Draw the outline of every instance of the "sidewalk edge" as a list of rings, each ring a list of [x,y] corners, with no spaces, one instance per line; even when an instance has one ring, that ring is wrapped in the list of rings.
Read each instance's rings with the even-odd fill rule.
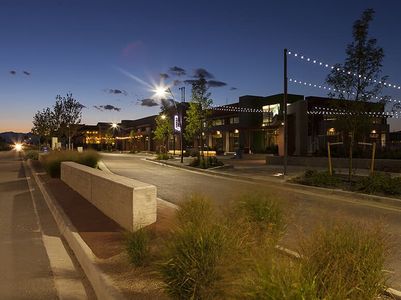
[[[28,161],[28,165],[37,184],[54,218],[60,231],[60,234],[62,234],[72,250],[91,284],[96,295],[100,300],[107,299],[116,299],[121,300],[125,298],[116,286],[115,287],[110,277],[101,271],[96,262],[96,257],[88,246],[81,237],[75,227],[71,222],[60,206],[51,196],[31,165],[31,161]]]

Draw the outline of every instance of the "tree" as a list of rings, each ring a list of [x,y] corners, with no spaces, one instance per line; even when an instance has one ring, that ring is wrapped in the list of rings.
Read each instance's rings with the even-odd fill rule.
[[[185,132],[185,136],[188,141],[197,137],[201,145],[201,156],[204,157],[203,153],[204,143],[203,136],[210,126],[209,122],[209,118],[211,114],[211,110],[210,109],[213,102],[210,98],[210,92],[208,90],[207,82],[202,74],[198,79],[192,82],[192,97],[187,111]]]
[[[47,139],[51,136],[55,135],[60,138],[67,137],[70,145],[70,139],[75,136],[78,129],[78,124],[81,122],[83,105],[73,98],[71,93],[62,98],[59,94],[56,97],[56,102],[52,109],[48,108],[39,111],[34,115],[32,132],[35,134]]]
[[[63,97],[59,95],[56,96],[56,102],[53,108],[53,125],[57,130],[59,138],[66,137],[69,139],[69,146],[70,144],[70,139],[75,136],[78,129],[77,125],[81,122],[82,116],[82,110],[84,106],[75,99],[73,97],[71,93]]]
[[[44,143],[47,143],[50,137],[54,130],[54,128],[52,125],[52,112],[49,107],[41,111],[37,111],[33,118],[33,124],[32,133],[38,136],[39,138],[39,147],[40,149],[41,139],[42,139]]]
[[[156,128],[154,132],[155,135],[154,139],[160,141],[164,147],[164,151],[166,151],[167,147],[167,143],[169,138],[173,133],[173,129],[170,118],[165,115],[166,114],[160,113],[156,118]]]
[[[336,64],[326,79],[327,84],[334,88],[336,92],[331,92],[329,96],[349,101],[342,101],[339,108],[348,110],[351,114],[346,116],[338,116],[337,119],[339,126],[346,135],[349,134],[349,179],[351,179],[352,169],[352,155],[354,144],[361,136],[365,136],[368,125],[373,122],[359,112],[367,109],[366,102],[374,101],[381,93],[388,76],[381,76],[382,63],[384,56],[384,50],[377,45],[377,40],[369,37],[368,33],[370,24],[373,19],[374,13],[374,9],[367,9],[362,14],[361,18],[354,22],[353,27],[353,35],[354,41],[347,45],[346,50],[346,58],[344,64]],[[385,104],[387,97],[382,97],[381,102]]]

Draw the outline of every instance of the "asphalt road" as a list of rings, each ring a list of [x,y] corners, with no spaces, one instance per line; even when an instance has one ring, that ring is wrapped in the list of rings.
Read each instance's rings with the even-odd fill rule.
[[[13,152],[0,152],[0,299],[57,299],[64,296],[80,299],[94,298],[90,285],[88,284],[73,255],[69,255],[68,251],[62,241],[56,224],[41,194],[32,180],[29,169],[25,168],[17,153]]]
[[[283,241],[284,245],[295,250],[298,244],[298,238],[312,231],[317,226],[336,220],[343,222],[349,221],[370,222],[380,222],[385,225],[391,237],[392,254],[389,258],[387,269],[391,270],[391,286],[401,291],[401,209],[380,204],[375,202],[363,201],[345,197],[336,196],[326,192],[318,192],[286,187],[276,181],[261,183],[254,182],[198,173],[156,164],[146,161],[143,157],[127,154],[104,154],[102,159],[106,166],[114,173],[152,184],[157,187],[159,198],[178,204],[192,194],[201,194],[211,199],[219,205],[225,206],[228,202],[238,200],[240,195],[252,193],[265,193],[279,200],[285,209],[289,222],[288,231]]]

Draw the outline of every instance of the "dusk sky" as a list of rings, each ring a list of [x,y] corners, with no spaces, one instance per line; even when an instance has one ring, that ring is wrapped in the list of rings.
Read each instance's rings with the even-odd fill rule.
[[[0,132],[12,130],[22,132],[30,131],[34,112],[53,105],[57,94],[65,95],[70,92],[85,106],[82,123],[95,124],[100,121],[109,122],[118,122],[123,119],[134,119],[158,113],[159,107],[142,106],[140,100],[152,97],[153,93],[148,85],[158,84],[161,80],[160,73],[165,73],[170,76],[163,81],[167,84],[192,78],[196,69],[203,68],[213,75],[216,87],[210,88],[215,105],[237,102],[239,96],[248,94],[265,96],[282,92],[283,87],[282,80],[283,73],[282,54],[284,48],[330,64],[344,61],[346,44],[352,41],[352,25],[365,8],[373,8],[376,13],[370,32],[385,52],[383,75],[389,75],[389,82],[401,86],[401,1],[176,1],[81,1],[1,0],[0,5],[0,103]],[[323,84],[329,70],[289,56],[289,77],[318,84]],[[289,84],[289,93],[324,96],[325,92],[318,89]],[[401,100],[401,89],[385,89],[385,95]],[[167,71],[174,66],[184,69],[186,74],[179,76]],[[391,123],[391,130],[401,130],[401,119],[396,119]],[[171,89],[179,100],[180,83]],[[190,95],[190,86],[187,85],[187,100]]]

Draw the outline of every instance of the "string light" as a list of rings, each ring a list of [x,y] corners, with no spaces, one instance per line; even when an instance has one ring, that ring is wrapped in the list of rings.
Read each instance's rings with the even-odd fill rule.
[[[299,80],[291,78],[289,78],[289,82],[311,87],[320,89],[330,91],[347,94],[348,95],[356,95],[356,93],[355,92],[351,92],[351,93],[344,90],[337,89],[329,87],[322,85],[315,84]],[[378,100],[384,100],[395,103],[401,103],[401,100],[391,99],[392,98],[386,99],[388,98],[375,96],[374,95],[373,99]],[[365,96],[369,97],[369,95],[363,94],[360,96]]]
[[[317,59],[312,59],[303,55],[296,53],[292,51],[288,51],[287,54],[292,56],[298,59],[308,62],[312,64],[318,65],[325,68],[332,69],[336,69],[336,70],[354,77],[362,78],[365,80],[383,85],[383,86],[394,89],[401,90],[401,85],[397,84],[389,83],[374,79],[370,78],[368,78],[359,74],[350,72],[343,69],[330,64],[325,63]]]
[[[359,111],[355,112],[339,108],[325,107],[314,106],[310,112],[321,112],[329,114],[351,115],[366,115],[370,116],[379,117],[396,116],[401,114],[401,112],[389,111],[382,111],[384,112],[378,111]]]
[[[265,112],[261,109],[250,108],[234,106],[212,106],[211,108],[212,110],[225,111],[237,112],[248,113],[261,113]]]

